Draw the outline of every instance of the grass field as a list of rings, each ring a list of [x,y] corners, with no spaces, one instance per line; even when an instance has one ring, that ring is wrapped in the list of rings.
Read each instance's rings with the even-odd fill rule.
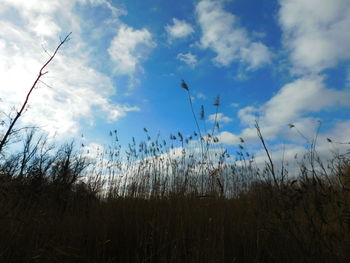
[[[179,146],[186,142],[182,135],[172,135],[170,142],[159,142],[148,137],[146,142],[137,145],[134,140],[130,143],[126,158],[122,158],[121,149],[117,142],[116,132],[111,132],[112,144],[96,154],[94,158],[74,149],[71,144],[58,148],[52,146],[43,138],[29,132],[23,140],[23,149],[17,153],[2,155],[0,165],[0,262],[311,262],[348,262],[350,255],[350,218],[349,159],[345,156],[336,156],[327,163],[321,163],[315,152],[310,152],[297,175],[286,175],[286,171],[271,171],[270,163],[264,170],[255,167],[253,158],[245,159],[244,146],[238,157],[240,162],[230,162],[227,152],[205,150],[207,162],[188,150],[179,154],[173,154],[171,144],[178,140]],[[212,154],[222,153],[216,160]]]

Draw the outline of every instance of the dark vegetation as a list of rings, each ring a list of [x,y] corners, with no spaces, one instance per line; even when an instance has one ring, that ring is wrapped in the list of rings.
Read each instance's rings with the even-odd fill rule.
[[[161,140],[159,135],[154,140],[145,128],[146,140],[137,144],[134,138],[126,151],[120,147],[116,130],[110,133],[111,145],[93,153],[83,145],[78,148],[71,144],[56,147],[33,128],[15,132],[13,124],[9,135],[3,142],[0,154],[0,262],[193,262],[350,262],[350,158],[346,155],[335,155],[333,159],[326,162],[320,160],[312,142],[310,150],[299,163],[299,174],[289,174],[285,168],[277,169],[270,155],[260,127],[256,125],[257,133],[266,152],[268,161],[263,168],[256,165],[253,156],[246,152],[243,139],[235,156],[231,156],[223,147],[215,135],[219,129],[217,121],[211,131],[201,131],[195,114],[193,113],[198,131],[186,137],[180,133],[170,136],[170,141]],[[10,151],[11,138],[24,146],[20,150]],[[218,97],[214,104],[216,111],[220,104]],[[189,93],[189,87],[183,82],[182,87]],[[193,103],[189,95],[191,110]]]

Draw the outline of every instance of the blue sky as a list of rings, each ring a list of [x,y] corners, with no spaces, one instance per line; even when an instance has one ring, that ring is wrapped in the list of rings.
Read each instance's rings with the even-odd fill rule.
[[[37,125],[50,134],[65,139],[85,135],[87,144],[103,144],[108,142],[108,131],[117,129],[123,143],[129,142],[132,136],[143,140],[145,126],[155,137],[158,132],[166,139],[170,133],[181,132],[187,136],[196,129],[188,102],[186,91],[180,88],[181,79],[185,80],[189,86],[195,110],[199,115],[201,104],[205,107],[206,119],[200,122],[202,130],[212,128],[211,115],[215,113],[214,100],[218,94],[221,99],[218,118],[221,128],[217,135],[225,146],[232,147],[238,144],[240,137],[244,138],[251,149],[258,156],[264,154],[259,148],[254,123],[258,119],[264,135],[276,157],[281,155],[282,149],[290,158],[305,148],[305,140],[295,130],[288,127],[291,122],[308,138],[313,137],[320,122],[319,151],[326,154],[336,146],[328,144],[326,137],[341,142],[349,142],[350,126],[349,112],[350,102],[350,36],[347,32],[350,25],[350,6],[348,0],[278,0],[274,1],[246,0],[207,0],[185,1],[155,0],[134,1],[118,0],[50,0],[0,0],[0,110],[4,113],[10,113],[18,106],[34,79],[38,70],[47,57],[46,51],[54,50],[60,38],[72,31],[72,38],[63,48],[50,66],[49,73],[37,87],[20,125]]]

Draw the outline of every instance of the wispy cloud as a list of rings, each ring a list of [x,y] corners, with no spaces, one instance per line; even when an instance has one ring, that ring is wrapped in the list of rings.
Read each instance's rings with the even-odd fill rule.
[[[146,29],[137,30],[133,28],[126,25],[121,25],[116,35],[111,42],[110,46],[108,51],[114,63],[115,69],[116,74],[125,74],[130,75],[134,74],[137,69],[141,67],[140,63],[145,60],[152,49],[156,47],[156,44],[152,37],[151,33]]]
[[[215,114],[211,114],[208,116],[208,120],[207,121],[211,123],[217,122],[220,123],[227,123],[232,122],[232,118],[229,117],[224,115],[223,113],[219,113]]]
[[[271,56],[269,49],[262,42],[255,42],[250,39],[246,30],[238,25],[236,16],[224,10],[221,1],[203,0],[196,5],[196,13],[198,21],[202,31],[200,42],[201,47],[205,49],[208,48],[212,49],[217,55],[214,59],[214,62],[219,66],[228,66],[235,61],[247,65],[247,69],[253,70],[265,64],[270,62]]]
[[[196,96],[198,99],[206,99],[206,95],[202,93],[197,93]]]
[[[191,68],[192,68],[192,69],[196,67],[197,63],[197,57],[190,52],[186,53],[180,53],[177,55],[177,59],[185,63]]]
[[[168,41],[171,42],[176,39],[184,38],[194,33],[194,29],[193,28],[190,24],[183,20],[178,20],[180,19],[173,18],[172,20],[172,24],[169,24],[165,26],[165,29],[167,33],[168,37]]]

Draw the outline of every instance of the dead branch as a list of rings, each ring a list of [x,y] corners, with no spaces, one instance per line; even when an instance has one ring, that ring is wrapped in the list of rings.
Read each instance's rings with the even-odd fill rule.
[[[43,65],[40,69],[37,77],[33,84],[29,90],[25,99],[25,100],[22,105],[20,110],[17,113],[15,117],[11,122],[5,134],[0,143],[0,152],[1,154],[2,150],[6,143],[12,131],[14,126],[22,114],[28,103],[30,95],[36,86],[39,81],[41,81],[40,78],[49,72],[44,70],[46,69],[46,68],[54,58],[56,55],[58,51],[64,43],[68,41],[71,34],[70,32],[62,41],[61,39],[59,44],[56,48],[54,52],[50,57]]]

